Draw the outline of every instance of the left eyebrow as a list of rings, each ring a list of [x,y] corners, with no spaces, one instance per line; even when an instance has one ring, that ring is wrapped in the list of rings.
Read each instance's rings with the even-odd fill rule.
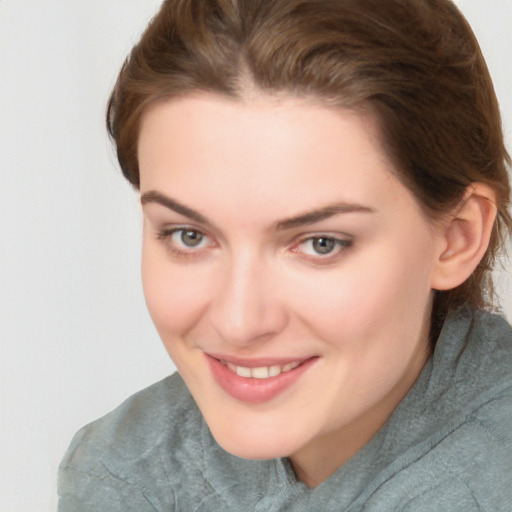
[[[375,209],[361,205],[341,202],[343,203],[336,203],[322,208],[309,211],[287,219],[280,220],[275,223],[275,228],[277,231],[281,231],[311,224],[340,214],[353,213],[375,213]]]

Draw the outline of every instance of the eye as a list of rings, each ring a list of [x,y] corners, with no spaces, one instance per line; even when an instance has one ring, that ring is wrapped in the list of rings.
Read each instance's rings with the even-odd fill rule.
[[[204,240],[204,235],[200,232],[196,230],[186,229],[179,229],[174,232],[171,237],[174,242],[182,245],[188,248],[195,248],[202,245],[201,244]]]
[[[177,256],[197,256],[210,247],[212,247],[216,244],[206,234],[199,230],[187,227],[181,227],[177,228],[162,229],[157,235],[158,240],[163,241],[167,249],[173,254]]]
[[[349,250],[353,244],[352,240],[344,239],[326,235],[320,235],[316,236],[311,236],[303,239],[293,248],[293,252],[303,255],[309,260],[316,261],[320,263],[330,262],[336,259]]]
[[[316,254],[323,255],[330,254],[335,250],[337,246],[337,242],[334,238],[322,237],[313,238],[308,242],[312,249]]]

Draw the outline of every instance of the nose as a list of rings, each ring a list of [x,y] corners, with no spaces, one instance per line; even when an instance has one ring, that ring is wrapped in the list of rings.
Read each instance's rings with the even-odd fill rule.
[[[218,284],[215,295],[210,305],[210,316],[212,326],[224,342],[239,347],[246,347],[257,341],[268,339],[281,332],[289,320],[284,302],[279,296],[279,288],[276,277],[262,259],[254,258],[247,254],[227,262],[219,278]]]

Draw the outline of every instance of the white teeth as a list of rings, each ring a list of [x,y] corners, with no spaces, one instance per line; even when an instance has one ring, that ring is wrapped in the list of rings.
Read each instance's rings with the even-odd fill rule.
[[[242,367],[236,367],[236,372],[238,376],[245,377],[251,377],[251,370],[250,368]]]
[[[239,366],[223,361],[223,362],[228,368],[239,376],[247,378],[264,379],[277,376],[282,373],[287,372],[299,366],[301,362],[288,363],[282,366],[278,365],[274,365],[267,367],[261,367],[251,368]]]
[[[289,363],[285,365],[284,365],[282,369],[283,372],[286,372],[291,370],[297,367],[298,365],[298,363]]]
[[[269,372],[268,372],[270,377],[276,376],[280,374],[281,372],[281,367],[276,365],[269,367]]]
[[[256,368],[252,368],[251,371],[251,375],[253,378],[260,379],[267,379],[269,376],[269,368],[267,367],[260,367]]]

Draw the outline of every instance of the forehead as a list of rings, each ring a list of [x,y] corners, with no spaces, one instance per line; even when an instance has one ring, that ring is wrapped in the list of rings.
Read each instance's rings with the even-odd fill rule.
[[[289,209],[298,211],[331,202],[369,202],[374,209],[383,199],[392,200],[395,196],[408,194],[395,175],[393,168],[380,143],[376,123],[370,115],[348,110],[329,108],[311,100],[288,97],[260,97],[239,101],[206,94],[164,101],[151,107],[142,118],[138,150],[142,193],[154,189],[193,204],[209,204],[214,199],[226,201],[233,207],[261,209],[266,203],[265,210]]]

